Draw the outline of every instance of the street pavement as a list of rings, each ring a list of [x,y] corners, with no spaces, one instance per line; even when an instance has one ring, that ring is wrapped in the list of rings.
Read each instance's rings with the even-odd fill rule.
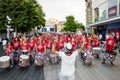
[[[103,55],[103,52],[102,54],[101,52],[100,57],[99,59],[95,58],[94,57],[93,64],[91,65],[84,65],[83,66],[82,61],[80,57],[80,55],[78,58],[76,62],[76,73],[75,71],[76,80],[120,80],[120,55],[119,53],[115,61],[113,66],[108,62],[105,63],[107,64],[101,64]],[[44,66],[44,70],[45,80],[59,80],[60,64],[55,64],[55,65],[48,63]]]
[[[17,65],[15,65],[15,67],[11,69],[8,69],[0,68],[0,80],[46,80],[44,78],[44,74],[43,67],[36,67],[35,64],[33,64],[28,68],[24,67],[26,68],[21,68]],[[0,54],[1,52],[0,56],[4,55],[4,52],[0,50]]]
[[[95,58],[94,59],[93,64],[91,65],[83,65],[80,56],[78,58],[76,62],[76,73],[75,71],[76,80],[120,80],[120,54],[118,54],[113,66],[108,62],[105,63],[107,64],[101,64],[103,55],[101,52],[99,59]],[[4,69],[0,68],[0,80],[59,80],[59,76],[58,75],[60,71],[60,63],[58,64],[51,64],[48,62],[43,66],[45,67],[35,67],[35,64],[33,64],[28,68],[19,68],[19,66],[17,65],[12,69]],[[0,52],[1,54],[0,55],[3,55],[1,51]]]

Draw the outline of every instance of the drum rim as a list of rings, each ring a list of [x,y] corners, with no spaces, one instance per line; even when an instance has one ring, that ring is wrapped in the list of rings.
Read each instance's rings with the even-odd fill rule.
[[[20,54],[20,58],[24,59],[28,59],[29,58],[28,55],[26,55],[22,54],[21,56]],[[22,58],[22,56],[23,56],[23,57]]]
[[[4,62],[5,61],[9,61],[10,57],[8,56],[1,56],[0,59],[0,61]]]

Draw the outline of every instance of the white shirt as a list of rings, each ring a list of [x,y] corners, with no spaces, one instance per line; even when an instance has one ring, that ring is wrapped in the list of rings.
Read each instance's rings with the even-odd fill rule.
[[[2,43],[3,47],[5,45],[7,45],[7,40],[3,40]]]
[[[100,33],[99,38],[102,39],[102,35]]]
[[[78,52],[76,51],[75,51],[69,56],[64,53],[65,52],[59,51],[59,55],[61,58],[62,63],[61,64],[61,68],[60,75],[68,76],[72,76],[74,74],[75,70],[75,65],[76,57],[78,56]]]

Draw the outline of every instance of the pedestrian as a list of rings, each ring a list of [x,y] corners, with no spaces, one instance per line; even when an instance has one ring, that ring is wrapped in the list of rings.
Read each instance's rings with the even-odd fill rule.
[[[3,39],[2,42],[3,51],[4,50],[6,50],[7,42],[8,42],[7,39]]]
[[[61,67],[60,76],[60,80],[75,80],[75,62],[77,57],[79,53],[81,53],[82,50],[84,46],[85,42],[85,38],[83,36],[83,43],[81,47],[82,48],[77,49],[79,50],[72,51],[72,47],[73,47],[71,43],[70,42],[66,43],[65,48],[64,46],[65,50],[64,52],[62,51],[57,51],[55,47],[57,46],[55,44],[53,44],[52,49],[52,53],[57,54],[61,57]]]
[[[2,49],[2,37],[0,35],[0,49]]]

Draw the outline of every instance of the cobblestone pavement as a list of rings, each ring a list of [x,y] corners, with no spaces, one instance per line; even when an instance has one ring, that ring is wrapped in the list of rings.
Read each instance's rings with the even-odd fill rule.
[[[94,59],[93,64],[91,66],[87,65],[83,65],[79,55],[76,64],[76,80],[120,80],[120,55],[119,53],[115,61],[113,66],[108,62],[107,61],[105,65],[101,64],[102,60],[102,58],[103,54],[100,54],[100,58],[99,59],[95,58]],[[45,67],[37,67],[36,69],[35,64],[33,64],[28,68],[19,68],[19,66],[17,65],[12,69],[1,69],[0,67],[0,80],[59,80],[58,73],[59,75],[60,69],[60,64],[51,64],[48,62],[43,66]]]
[[[0,68],[0,80],[46,80],[44,78],[44,74],[43,67],[36,67],[35,64],[33,64],[28,68],[19,68],[18,64],[17,66],[16,64],[15,67],[11,69],[4,69]],[[2,56],[4,52],[2,51],[0,51],[1,55],[0,53],[0,56]]]
[[[76,80],[120,80],[120,55],[119,53],[115,61],[113,66],[108,62],[105,63],[107,64],[101,64],[102,60],[102,58],[103,54],[100,54],[100,58],[99,59],[95,58],[94,59],[93,64],[91,66],[87,65],[83,65],[81,59],[79,58],[77,59],[76,66],[76,71],[75,76],[76,74]],[[55,65],[48,63],[47,63],[44,68],[44,70],[45,80],[59,80],[59,76],[58,75],[60,71],[60,64],[55,64]]]
[[[19,68],[19,66],[16,66],[12,69],[0,69],[0,80],[45,80],[44,77],[43,67],[40,67],[36,68],[35,65],[33,65],[28,68]]]

